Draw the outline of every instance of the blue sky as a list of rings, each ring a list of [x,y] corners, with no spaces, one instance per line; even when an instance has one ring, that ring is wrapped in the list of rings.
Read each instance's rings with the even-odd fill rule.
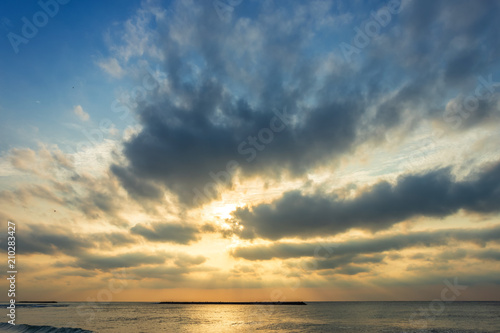
[[[105,34],[117,24],[131,15],[138,6],[137,2],[128,1],[124,2],[112,1],[106,3],[73,1],[60,6],[57,14],[48,21],[28,43],[19,45],[19,52],[15,53],[7,35],[10,31],[22,36],[22,16],[32,20],[33,15],[42,9],[36,2],[24,2],[8,1],[2,3],[2,44],[0,56],[2,60],[1,98],[2,102],[2,151],[21,143],[33,146],[37,137],[54,143],[63,138],[76,138],[73,130],[64,128],[63,124],[72,120],[68,112],[75,105],[83,104],[94,115],[109,113],[108,109],[112,99],[114,89],[119,83],[104,75],[96,63],[109,52],[105,40]],[[40,132],[34,137],[31,131],[22,131],[29,126],[36,127]]]
[[[499,227],[500,152],[499,148],[500,54],[498,1],[259,1],[253,0],[179,1],[69,1],[16,52],[8,37],[23,34],[23,19],[44,18],[39,4],[7,0],[0,5],[0,219],[19,222],[27,280],[48,282],[43,290],[34,283],[25,286],[24,297],[33,299],[80,300],[102,288],[102,283],[118,269],[128,270],[130,287],[115,300],[155,300],[159,297],[180,300],[195,295],[210,301],[218,289],[223,300],[247,300],[250,296],[268,299],[272,288],[282,288],[288,299],[331,300],[392,300],[395,287],[401,300],[435,298],[445,278],[459,277],[469,288],[463,299],[498,299]],[[338,249],[318,258],[315,248],[325,246]]]

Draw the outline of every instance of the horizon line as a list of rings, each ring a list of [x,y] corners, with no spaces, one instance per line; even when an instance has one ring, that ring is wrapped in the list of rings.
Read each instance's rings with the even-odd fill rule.
[[[216,304],[221,303],[257,303],[255,304],[264,303],[272,303],[276,304],[281,303],[295,303],[299,302],[310,303],[330,303],[335,302],[339,303],[356,302],[431,302],[434,300],[325,300],[320,301],[318,300],[313,300],[309,301],[305,300],[289,301],[124,301],[98,301],[96,300],[91,303],[99,303],[103,304],[108,303],[149,303],[153,304],[168,303],[177,303],[181,304],[198,303],[202,304],[205,303],[212,303]],[[19,301],[15,301],[15,303],[49,304],[66,303],[86,303],[89,301],[67,301],[63,300],[59,301],[50,300],[46,301],[30,301],[21,300]],[[500,299],[496,300],[459,300],[451,301],[448,303],[465,302],[500,302]],[[5,303],[9,303],[9,301],[0,301],[1,304]]]

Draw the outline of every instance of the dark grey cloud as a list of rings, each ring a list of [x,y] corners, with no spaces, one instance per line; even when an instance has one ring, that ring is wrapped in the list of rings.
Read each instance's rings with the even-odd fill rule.
[[[92,249],[108,249],[120,247],[135,243],[137,241],[130,234],[121,232],[103,233],[91,233],[86,235],[74,232],[70,229],[59,226],[56,227],[43,224],[25,224],[18,223],[19,229],[16,238],[17,247],[16,248],[17,252],[21,254],[44,254],[53,255],[62,253],[70,256],[77,257],[86,253]],[[4,240],[0,240],[1,250],[4,252],[7,248],[5,244],[6,236]]]
[[[365,137],[383,138],[392,129],[403,127],[403,134],[410,134],[412,129],[423,119],[433,119],[444,122],[446,132],[455,129],[466,129],[483,124],[493,116],[498,117],[498,110],[493,107],[499,100],[499,95],[492,92],[499,89],[489,86],[488,94],[480,94],[473,111],[467,110],[462,102],[460,108],[442,117],[450,97],[464,98],[476,98],[476,90],[481,84],[478,79],[493,74],[494,79],[498,77],[498,61],[500,53],[499,36],[492,32],[500,29],[500,23],[495,18],[500,8],[497,2],[473,2],[460,0],[456,2],[423,0],[405,2],[401,12],[392,16],[391,22],[377,38],[370,39],[370,44],[362,50],[357,59],[361,68],[360,72],[351,77],[366,83],[370,106],[374,106],[376,111],[362,132]],[[381,95],[391,90],[396,93],[381,99]],[[366,21],[357,24],[362,30]],[[367,15],[368,21],[373,19]]]
[[[472,254],[471,256],[478,259],[483,260],[500,261],[500,251],[498,250],[491,250],[478,251]]]
[[[144,130],[133,139],[125,144],[125,153],[130,163],[130,172],[136,176],[161,182],[178,195],[183,202],[192,204],[198,190],[208,199],[216,198],[216,191],[206,187],[207,183],[215,183],[222,187],[231,186],[232,173],[228,163],[235,161],[247,176],[263,172],[276,174],[284,170],[296,175],[302,174],[320,159],[326,159],[336,152],[347,151],[355,138],[355,123],[361,112],[361,106],[355,102],[344,103],[340,101],[327,104],[319,108],[305,112],[301,123],[285,128],[283,123],[271,109],[252,109],[247,103],[242,101],[231,103],[222,91],[220,84],[209,82],[200,86],[199,91],[193,91],[192,104],[189,109],[181,109],[167,104],[146,109],[142,111]],[[124,187],[136,194],[141,195],[140,191],[124,183]],[[283,112],[283,107],[277,112],[280,114],[296,112],[290,106]],[[283,129],[279,132],[271,131],[272,126]],[[219,117],[226,120],[221,123]],[[253,139],[259,141],[254,144]]]
[[[148,182],[144,180],[140,180],[127,170],[123,168],[116,165],[111,165],[111,170],[115,176],[119,179],[124,188],[132,195],[136,196],[140,198],[158,199],[162,197],[162,192],[159,188]]]
[[[484,246],[490,242],[500,243],[500,225],[488,228],[476,229],[448,229],[387,236],[368,239],[347,241],[342,243],[330,243],[324,244],[315,242],[305,243],[277,243],[270,245],[257,245],[235,248],[231,253],[233,257],[254,261],[258,260],[285,259],[307,257],[317,257],[325,269],[333,268],[346,263],[360,263],[384,259],[376,255],[386,251],[400,250],[415,247],[426,247],[446,245],[453,241],[474,243],[479,246]]]
[[[420,259],[420,260],[433,263],[437,268],[444,263],[447,263],[451,261],[462,260],[466,258],[473,259],[477,259],[483,262],[486,261],[500,261],[500,251],[497,249],[482,249],[466,248],[462,247],[458,248],[451,247],[451,249],[448,249],[438,254],[433,254],[432,256],[421,253],[418,255],[414,255],[409,258],[414,259]]]
[[[198,240],[198,229],[193,226],[176,223],[161,223],[144,224],[138,224],[130,229],[131,233],[143,236],[145,238],[150,241],[159,242],[164,242],[182,244],[188,244],[191,242]]]
[[[497,123],[500,115],[497,105],[500,100],[500,93],[498,92],[500,85],[493,80],[492,76],[480,78],[476,88],[471,94],[457,96],[452,103],[448,104],[443,114],[443,119],[447,122],[454,128],[458,130],[463,130],[477,126],[484,122]]]
[[[174,5],[172,17],[158,24],[165,61],[162,66],[169,80],[168,92],[152,91],[149,99],[139,102],[136,110],[143,129],[123,145],[128,165],[111,167],[132,197],[158,198],[158,190],[142,181],[152,181],[177,195],[182,203],[196,205],[218,197],[219,191],[232,186],[233,173],[227,172],[228,162],[235,161],[241,176],[263,175],[278,178],[283,176],[300,177],[313,168],[354,150],[357,145],[385,136],[389,130],[403,126],[408,127],[408,134],[419,120],[431,117],[441,119],[449,97],[458,94],[465,96],[474,91],[478,75],[488,75],[497,66],[500,53],[498,30],[498,4],[486,1],[457,1],[457,4],[445,1],[414,1],[406,3],[401,13],[393,16],[392,23],[360,53],[357,66],[346,63],[339,54],[338,44],[327,45],[320,37],[342,32],[347,28],[323,23],[326,15],[349,14],[342,11],[321,13],[298,2],[284,7],[269,3],[265,5],[254,3],[255,15],[228,23],[220,21],[208,2],[196,2],[203,10],[195,11],[179,2]],[[467,121],[475,126],[495,112],[495,108],[482,105]],[[282,126],[274,111],[286,109],[291,121],[281,131],[271,131]],[[339,56],[331,64],[335,71],[326,72],[325,60],[329,52]],[[365,15],[358,13],[362,20],[370,20],[374,4],[370,4]],[[190,43],[179,43],[180,34]],[[363,22],[353,21],[363,29]]]
[[[92,206],[97,208],[101,211],[107,213],[114,213],[117,209],[117,208],[113,199],[113,196],[109,194],[95,192],[88,196],[91,202]]]
[[[111,256],[92,254],[84,254],[79,257],[73,265],[85,269],[91,270],[95,269],[102,270],[108,270],[112,269],[134,267],[151,264],[163,264],[167,258],[171,258],[169,254],[147,254],[140,252],[135,252],[133,253],[128,253]]]
[[[481,93],[476,95],[476,89],[483,84],[478,79],[487,77],[497,72],[498,61],[500,54],[500,37],[492,31],[500,29],[500,22],[495,18],[500,10],[500,3],[484,1],[472,2],[464,0],[454,2],[425,0],[405,2],[404,10],[396,16],[398,22],[393,37],[390,32],[382,41],[373,43],[367,51],[369,55],[366,69],[386,60],[393,62],[393,67],[399,68],[403,87],[397,95],[391,98],[378,108],[375,126],[385,128],[391,121],[396,126],[400,122],[393,119],[401,118],[401,111],[405,108],[412,111],[413,117],[429,116],[445,122],[447,129],[467,129],[488,121],[491,116],[498,117],[498,110],[493,107],[499,100],[498,94],[493,92],[499,88],[489,86],[480,88]],[[455,96],[461,100],[457,109],[443,117],[443,113],[448,100],[444,95]],[[475,99],[476,106],[469,109],[463,99]]]
[[[362,273],[369,272],[369,269],[365,267],[355,266],[349,265],[347,266],[340,268],[342,269],[335,270],[335,274],[352,275],[358,275],[356,274]]]
[[[373,266],[373,263],[380,265],[386,257],[382,254],[368,255],[351,253],[347,254],[337,255],[334,254],[330,255],[326,258],[324,257],[312,259],[307,259],[301,260],[292,264],[287,265],[292,268],[299,268],[301,272],[316,271],[322,272],[327,271],[329,273],[320,273],[328,275],[336,274],[355,275],[364,272],[370,272]]]
[[[382,55],[389,57],[404,69],[409,69],[428,74],[434,73],[435,77],[452,86],[459,87],[467,83],[471,79],[475,80],[478,73],[482,73],[496,63],[500,53],[499,38],[494,32],[500,27],[500,23],[495,18],[500,6],[497,2],[490,2],[486,1],[472,2],[465,0],[451,1],[440,1],[425,0],[405,2],[402,11],[394,17],[397,21],[394,25],[396,29],[387,32],[379,42],[375,41],[366,50],[372,58]],[[390,50],[384,49],[389,44],[383,43],[393,41],[397,36],[399,44],[393,44]]]
[[[36,253],[45,254],[51,254],[62,253],[70,255],[77,255],[86,251],[94,246],[94,242],[90,239],[63,228],[45,225],[39,225],[29,224],[20,227],[16,240],[18,253],[23,254],[32,254]]]
[[[399,177],[394,185],[384,181],[377,184],[352,199],[345,199],[333,194],[318,193],[310,195],[304,194],[297,190],[285,193],[282,197],[269,204],[261,204],[251,207],[239,208],[232,213],[236,222],[243,226],[246,230],[241,236],[247,238],[259,237],[276,240],[285,237],[297,237],[301,238],[340,233],[353,228],[375,231],[388,228],[395,224],[415,216],[442,217],[454,214],[461,209],[473,212],[486,213],[500,212],[500,163],[468,176],[467,180],[457,181],[448,167],[423,174],[406,175]]]

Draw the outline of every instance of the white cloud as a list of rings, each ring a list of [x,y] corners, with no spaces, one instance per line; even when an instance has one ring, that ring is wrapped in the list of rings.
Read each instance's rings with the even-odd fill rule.
[[[88,121],[90,118],[89,114],[84,111],[81,105],[76,105],[78,106],[75,106],[73,111],[75,115],[76,115],[83,121]]]
[[[156,29],[152,29],[151,27],[166,19],[166,10],[160,7],[153,1],[145,1],[133,16],[125,22],[117,29],[109,31],[105,37],[109,45],[110,50],[120,61],[123,66],[127,65],[130,59],[135,58],[151,57],[153,59],[164,60],[164,55],[162,49],[158,44],[160,37]],[[118,61],[114,57],[104,64],[108,65],[119,66]],[[103,65],[99,65],[104,69]]]
[[[80,174],[90,174],[96,176],[105,175],[110,166],[110,165],[113,160],[113,151],[117,151],[119,147],[119,142],[114,140],[105,139],[97,144],[88,145],[77,152],[71,155],[74,161],[75,170]]]
[[[98,62],[98,66],[106,72],[112,76],[116,78],[121,78],[125,73],[125,72],[121,66],[116,58],[109,58],[109,59]]]

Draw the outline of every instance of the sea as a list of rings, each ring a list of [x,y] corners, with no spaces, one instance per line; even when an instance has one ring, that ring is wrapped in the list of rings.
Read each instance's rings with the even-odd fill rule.
[[[73,333],[77,332],[124,333],[157,332],[201,332],[206,333],[237,332],[383,332],[423,332],[444,333],[473,332],[500,332],[500,302],[311,302],[306,305],[245,305],[223,304],[170,304],[119,302],[111,303],[66,303],[44,304],[17,304],[16,309],[16,325],[12,327],[4,318],[0,324],[0,332]]]

